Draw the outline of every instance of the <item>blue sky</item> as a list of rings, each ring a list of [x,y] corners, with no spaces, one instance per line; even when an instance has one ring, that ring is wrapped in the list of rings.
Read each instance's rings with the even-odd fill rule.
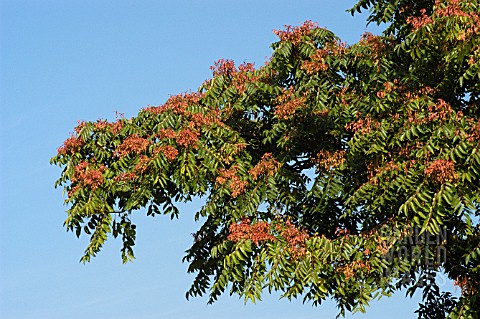
[[[197,202],[184,206],[179,220],[170,221],[168,217],[147,218],[141,211],[132,217],[138,224],[135,262],[123,266],[119,253],[120,243],[113,240],[109,241],[102,252],[89,264],[80,264],[79,260],[86,245],[86,238],[77,239],[72,233],[66,233],[62,225],[66,216],[61,190],[52,188],[60,169],[49,165],[49,160],[79,120],[114,119],[116,110],[132,117],[143,107],[162,103],[171,95],[195,89],[211,75],[209,67],[219,58],[230,58],[239,63],[246,61],[261,65],[271,53],[270,44],[277,39],[271,29],[280,29],[285,24],[298,24],[310,19],[332,30],[348,43],[356,42],[365,30],[364,16],[353,18],[345,12],[355,1],[322,0],[270,1],[197,1],[17,0],[0,0],[0,249],[0,318],[9,318],[225,318],[261,317],[266,318],[333,318],[336,313],[335,304],[329,301],[317,308],[297,302],[278,301],[278,295],[266,296],[258,305],[245,304],[235,296],[223,296],[218,303],[207,307],[205,297],[186,301],[184,295],[194,277],[186,273],[186,265],[181,262],[184,252],[192,243],[191,235],[199,226],[193,222],[193,213],[202,204]],[[366,315],[354,315],[353,318],[411,318],[419,298],[409,300],[400,295],[374,303]]]

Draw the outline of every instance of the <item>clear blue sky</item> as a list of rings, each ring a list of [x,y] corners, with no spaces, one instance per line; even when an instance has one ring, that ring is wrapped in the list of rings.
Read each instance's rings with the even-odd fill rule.
[[[276,39],[272,31],[286,24],[298,24],[308,19],[332,30],[349,43],[356,42],[365,30],[364,16],[353,18],[345,12],[355,1],[322,0],[270,1],[205,1],[37,0],[0,0],[0,183],[0,317],[4,319],[19,318],[231,318],[334,318],[336,311],[333,301],[317,308],[297,302],[289,302],[265,294],[263,303],[245,305],[235,296],[224,296],[216,305],[206,306],[206,297],[186,301],[184,295],[194,277],[186,273],[186,265],[181,262],[184,252],[192,243],[191,234],[198,228],[192,217],[200,202],[185,206],[179,220],[170,221],[168,217],[147,218],[141,211],[132,218],[139,223],[135,262],[123,266],[119,253],[120,243],[113,240],[109,241],[100,255],[87,265],[80,264],[79,260],[86,245],[86,238],[77,239],[72,233],[66,233],[62,225],[66,215],[61,191],[52,186],[60,172],[59,167],[49,166],[49,160],[79,120],[113,119],[116,111],[123,112],[127,117],[134,116],[141,107],[165,102],[169,95],[196,89],[210,74],[209,66],[221,58],[230,58],[239,63],[246,61],[261,65],[271,53],[269,46]],[[367,315],[356,315],[352,318],[412,318],[418,299],[412,301],[400,295],[374,303]]]

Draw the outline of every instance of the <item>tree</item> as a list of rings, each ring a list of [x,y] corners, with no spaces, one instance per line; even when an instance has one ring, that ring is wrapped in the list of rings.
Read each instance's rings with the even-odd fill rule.
[[[365,34],[358,43],[347,46],[331,32],[309,21],[300,26],[275,31],[280,40],[272,45],[273,53],[269,62],[256,70],[250,62],[235,66],[231,60],[220,60],[212,68],[214,75],[195,92],[173,96],[164,105],[144,108],[134,118],[80,123],[51,161],[64,169],[55,186],[63,186],[68,193],[66,230],[92,235],[82,261],[88,261],[99,252],[109,234],[123,239],[122,257],[124,262],[132,260],[136,230],[130,219],[132,212],[145,207],[148,215],[167,214],[173,218],[180,213],[174,204],[201,197],[205,204],[195,215],[202,223],[184,259],[196,277],[186,297],[208,294],[212,303],[227,289],[253,301],[258,300],[263,290],[280,290],[287,299],[301,297],[318,305],[328,297],[336,301],[342,315],[347,311],[364,311],[371,299],[403,289],[410,293],[422,288],[424,299],[417,312],[420,318],[478,318],[480,306],[480,228],[479,224],[480,206],[480,18],[478,1],[441,0],[433,1],[394,0],[360,0],[349,12],[370,9],[369,23],[386,24],[382,35]],[[459,299],[439,290],[435,277],[441,271],[462,289]]]

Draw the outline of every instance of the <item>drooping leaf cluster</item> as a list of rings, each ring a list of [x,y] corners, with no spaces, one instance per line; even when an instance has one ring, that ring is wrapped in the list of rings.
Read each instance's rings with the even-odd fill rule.
[[[273,44],[272,58],[257,70],[249,62],[236,66],[231,60],[220,60],[213,67],[213,77],[205,82],[197,92],[173,96],[163,105],[143,108],[135,118],[80,123],[51,161],[64,169],[56,185],[64,186],[68,194],[66,227],[78,235],[86,233],[92,237],[82,260],[87,261],[98,253],[108,236],[121,237],[123,262],[132,260],[136,229],[129,216],[144,207],[148,215],[167,214],[173,218],[179,214],[176,203],[201,197],[205,204],[195,217],[202,222],[184,259],[196,277],[186,297],[209,294],[211,303],[227,290],[254,301],[260,299],[262,291],[281,291],[286,298],[300,298],[318,304],[328,298],[336,299],[341,315],[348,311],[364,311],[372,299],[404,289],[413,294],[417,288],[423,289],[424,301],[418,310],[419,318],[477,318],[480,307],[480,228],[479,224],[480,204],[480,18],[478,1],[403,1],[361,0],[351,11],[371,8],[370,22],[389,24],[383,35],[366,34],[354,45],[346,45],[331,32],[310,22],[276,31],[280,41]],[[462,294],[458,299],[439,290],[436,279],[439,274],[447,276],[461,288]]]

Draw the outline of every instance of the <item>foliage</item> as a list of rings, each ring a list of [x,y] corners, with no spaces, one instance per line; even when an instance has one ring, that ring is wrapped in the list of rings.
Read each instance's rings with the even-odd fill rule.
[[[123,238],[122,258],[124,262],[132,260],[136,230],[130,219],[131,213],[145,206],[148,215],[167,214],[174,218],[179,214],[176,203],[200,197],[206,202],[195,218],[203,222],[184,260],[196,277],[186,297],[208,294],[212,303],[227,289],[253,301],[259,300],[263,290],[281,291],[286,298],[300,298],[318,304],[330,297],[336,301],[342,315],[347,311],[364,311],[372,299],[404,289],[411,294],[418,288],[423,289],[424,301],[418,310],[419,318],[478,318],[480,306],[480,243],[478,218],[480,214],[480,36],[479,4],[477,0],[466,1],[360,0],[350,12],[370,9],[369,22],[388,24],[383,35],[366,34],[354,45],[345,45],[331,32],[308,21],[301,26],[275,31],[280,40],[273,44],[272,58],[257,70],[250,62],[237,66],[231,60],[220,60],[212,67],[213,77],[205,82],[196,93],[186,93],[171,97],[164,105],[144,108],[134,118],[80,123],[51,162],[64,168],[57,185],[68,191],[66,229],[92,236],[82,261],[88,261],[97,254],[109,235]],[[458,299],[440,291],[435,281],[438,272],[448,276],[461,288],[462,294]]]

